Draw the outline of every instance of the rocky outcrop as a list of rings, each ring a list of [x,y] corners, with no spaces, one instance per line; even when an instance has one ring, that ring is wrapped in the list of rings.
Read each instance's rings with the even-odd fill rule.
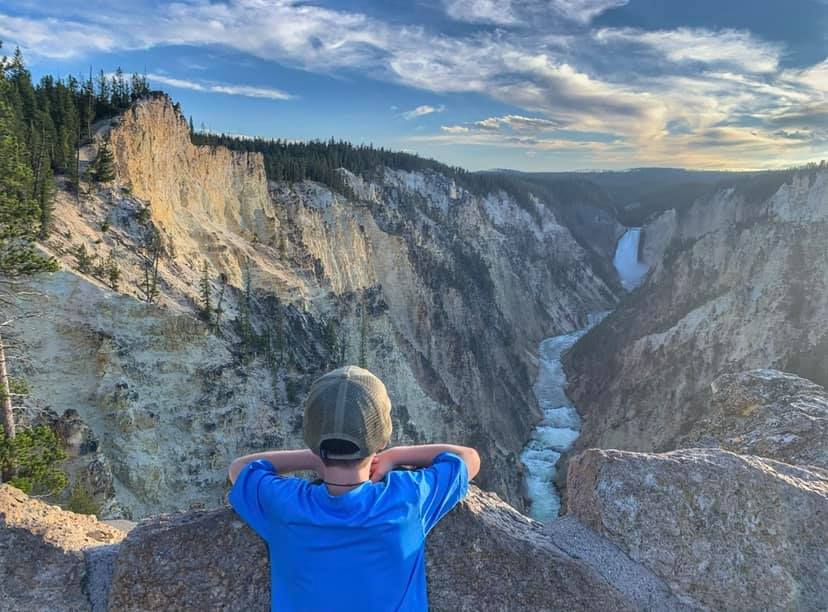
[[[267,610],[270,602],[267,552],[264,544],[229,508],[150,518],[134,528],[118,546],[100,547],[101,543],[118,543],[124,534],[92,518],[65,512],[28,498],[14,488],[0,486],[0,571],[4,592],[0,609],[99,610],[203,610],[212,609]],[[554,536],[498,499],[472,486],[469,496],[443,520],[429,537],[427,551],[430,605],[434,610],[630,610],[648,607],[676,609],[683,607],[668,594],[662,584],[643,569],[626,569],[622,554],[604,539],[572,524]],[[591,541],[588,549],[568,538],[566,546],[578,548],[591,562],[601,558],[607,567],[597,568],[555,545],[556,536],[566,540],[566,534]],[[637,584],[621,584],[621,579],[632,577]]]
[[[444,520],[430,537],[427,551],[431,608],[437,610],[477,610],[514,609],[549,610],[565,608],[573,610],[629,609],[623,597],[588,566],[559,552],[542,533],[541,526],[522,516],[493,496],[474,490],[467,499]],[[232,608],[250,610],[266,610],[270,603],[267,551],[261,540],[240,522],[232,510],[226,509],[187,516],[153,519],[144,523],[131,532],[121,547],[111,587],[110,606],[120,610],[162,610],[174,607],[191,610]]]
[[[751,176],[677,213],[666,213],[645,228],[645,255],[658,260],[646,283],[620,304],[616,311],[582,339],[563,360],[570,385],[567,392],[582,413],[583,425],[578,447],[619,448],[644,451],[673,449],[698,419],[708,416],[711,406],[708,383],[724,373],[772,366],[825,383],[824,360],[828,350],[828,289],[824,272],[828,264],[828,251],[824,248],[828,227],[828,169]],[[668,246],[660,247],[653,242],[653,233],[669,232]]]
[[[828,395],[823,387],[801,377],[774,370],[755,370],[718,377],[711,385],[712,399],[707,417],[695,423],[691,432],[679,442],[682,447],[717,447],[741,454],[757,455],[793,464],[805,464],[828,469]]]
[[[84,611],[91,608],[86,555],[93,549],[117,544],[126,536],[123,532],[98,521],[93,517],[71,513],[30,498],[10,485],[0,484],[0,610],[9,611],[29,610]]]
[[[647,454],[617,451],[588,450],[570,460],[568,482],[568,512],[592,529],[618,544],[629,556],[662,577],[686,603],[716,610],[755,610],[759,609],[822,610],[828,597],[828,473],[753,456],[744,456],[717,449],[688,449],[662,454]]]
[[[260,156],[191,144],[186,122],[166,95],[146,98],[99,132],[109,134],[118,173],[113,184],[76,199],[63,192],[57,198],[54,229],[45,247],[62,260],[67,269],[35,284],[43,294],[42,316],[19,325],[29,348],[32,401],[61,415],[69,408],[93,431],[111,468],[117,505],[130,517],[218,504],[224,490],[224,469],[234,454],[270,447],[300,446],[301,400],[311,380],[341,362],[364,362],[386,382],[394,405],[395,444],[448,439],[477,446],[485,460],[480,482],[522,508],[522,475],[518,455],[540,413],[531,391],[539,339],[582,326],[588,313],[610,307],[615,297],[593,270],[589,257],[558,219],[554,206],[534,199],[531,210],[507,193],[473,194],[437,172],[407,172],[382,167],[361,177],[341,171],[356,196],[350,199],[318,183],[267,183]],[[143,304],[148,239],[157,230],[165,252],[159,264],[158,297],[152,305]],[[115,289],[104,275],[79,269],[76,249],[83,245],[101,261],[117,261],[121,275]],[[221,300],[221,322],[211,328],[198,318],[205,264],[214,307]]]

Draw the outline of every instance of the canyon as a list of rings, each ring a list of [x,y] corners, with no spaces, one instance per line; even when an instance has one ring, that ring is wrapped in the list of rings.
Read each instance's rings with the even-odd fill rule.
[[[88,184],[80,195],[58,191],[53,232],[40,246],[60,262],[61,270],[31,280],[37,303],[21,305],[36,315],[15,325],[29,357],[22,369],[32,392],[14,408],[21,425],[46,424],[56,430],[68,454],[68,478],[89,490],[101,520],[68,512],[0,485],[0,609],[125,610],[268,608],[265,547],[225,505],[227,464],[237,455],[265,448],[301,448],[302,400],[311,380],[341,363],[363,363],[385,381],[393,406],[394,444],[449,440],[479,448],[484,468],[466,500],[441,523],[429,541],[430,598],[435,610],[692,610],[819,609],[828,596],[828,493],[826,356],[828,171],[823,167],[724,178],[690,206],[661,206],[631,228],[623,226],[624,206],[589,181],[556,179],[526,197],[507,188],[476,189],[449,172],[379,167],[361,174],[338,168],[345,190],[318,182],[270,180],[262,153],[193,144],[188,124],[172,99],[156,92],[96,126],[96,140],[80,153],[85,164],[105,145],[114,154],[115,180],[104,186]],[[80,261],[80,248],[100,261],[117,261],[121,276],[113,283]],[[146,298],[149,252],[156,236],[162,251],[157,267],[157,296]],[[216,314],[204,317],[205,294]]]
[[[394,443],[450,440],[478,447],[486,460],[479,481],[520,509],[525,505],[519,454],[541,412],[530,389],[537,369],[536,345],[544,336],[584,326],[589,313],[612,307],[617,296],[590,264],[587,252],[558,220],[553,206],[534,198],[532,215],[505,191],[475,195],[440,173],[380,169],[371,177],[342,172],[354,196],[350,199],[321,184],[267,181],[261,155],[191,144],[187,123],[168,97],[159,94],[137,103],[123,115],[98,126],[98,143],[111,142],[117,174],[114,183],[76,199],[65,192],[58,193],[54,232],[44,247],[61,261],[64,270],[37,282],[41,316],[20,323],[33,366],[25,373],[33,391],[22,410],[29,422],[56,422],[67,410],[88,455],[88,469],[78,471],[110,516],[129,518],[220,503],[226,487],[226,465],[235,456],[266,447],[301,447],[301,395],[313,379],[338,363],[363,361],[385,381],[394,403]],[[146,236],[157,231],[167,255],[159,260],[156,304],[140,299]],[[118,291],[78,269],[76,251],[81,246],[101,259],[117,259],[121,275]],[[223,320],[214,328],[197,319],[205,266],[213,300],[222,299]],[[248,341],[238,325],[249,320]]]

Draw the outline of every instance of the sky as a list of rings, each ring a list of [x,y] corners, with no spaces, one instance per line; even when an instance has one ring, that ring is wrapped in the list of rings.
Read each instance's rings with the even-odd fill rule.
[[[153,87],[169,92],[199,129],[286,139],[333,138],[409,151],[471,169],[510,168],[532,172],[663,166],[702,169],[751,169],[783,167],[828,158],[828,0],[202,0],[113,2],[101,0],[0,0],[0,35],[6,54],[19,44],[35,77],[116,70],[146,73]]]

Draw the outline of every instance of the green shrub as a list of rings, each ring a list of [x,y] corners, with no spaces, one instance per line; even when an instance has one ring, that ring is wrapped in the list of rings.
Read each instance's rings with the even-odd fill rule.
[[[27,429],[20,430],[13,439],[8,439],[0,426],[0,465],[8,468],[12,476],[8,482],[28,494],[41,496],[57,494],[67,486],[67,475],[58,465],[66,458],[66,454],[62,448],[56,435],[49,427],[42,425]]]
[[[293,378],[286,378],[285,382],[287,399],[290,404],[294,404],[298,402],[299,396],[300,386],[300,382]]]
[[[137,220],[140,225],[145,225],[149,222],[150,218],[150,210],[148,206],[144,206],[139,209],[136,214]]]
[[[96,515],[100,514],[100,508],[86,486],[79,480],[78,480],[71,489],[70,496],[66,505],[66,509],[79,514]]]
[[[95,256],[90,254],[83,243],[74,248],[74,253],[77,263],[78,270],[86,274],[91,273],[93,269]]]

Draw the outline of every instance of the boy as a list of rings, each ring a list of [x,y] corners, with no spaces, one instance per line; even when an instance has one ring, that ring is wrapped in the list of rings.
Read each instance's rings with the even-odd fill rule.
[[[390,403],[384,384],[366,369],[346,365],[315,380],[304,405],[304,439],[309,449],[255,453],[234,460],[228,472],[234,485],[228,499],[240,516],[267,542],[270,554],[272,610],[401,611],[420,611],[428,609],[424,557],[424,539],[433,526],[466,495],[469,480],[479,472],[480,461],[476,450],[467,447],[436,444],[385,449],[391,436]],[[282,476],[298,470],[314,470],[322,479],[317,483]],[[393,471],[398,465],[425,469]]]

